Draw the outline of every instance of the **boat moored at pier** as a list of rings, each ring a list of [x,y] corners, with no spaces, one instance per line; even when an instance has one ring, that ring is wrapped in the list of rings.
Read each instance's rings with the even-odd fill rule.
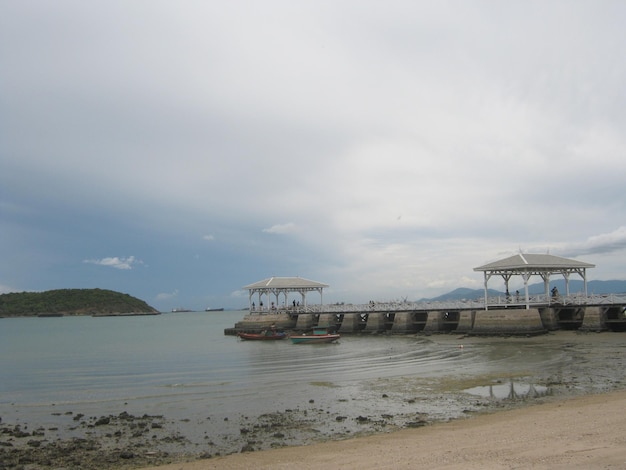
[[[336,333],[330,333],[328,328],[316,327],[318,328],[314,328],[311,334],[293,335],[290,337],[293,344],[309,344],[330,343],[334,342],[340,339],[340,334]]]
[[[287,334],[283,332],[266,331],[259,333],[250,333],[240,332],[236,335],[240,338],[244,340],[259,340],[263,341],[272,340],[281,340],[287,338]]]

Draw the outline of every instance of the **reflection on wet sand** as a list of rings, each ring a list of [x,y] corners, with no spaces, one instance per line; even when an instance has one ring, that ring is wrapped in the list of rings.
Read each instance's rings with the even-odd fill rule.
[[[536,384],[530,384],[518,382],[512,380],[507,383],[490,384],[486,386],[479,386],[464,390],[466,393],[496,400],[523,400],[548,396],[552,394],[552,388]]]

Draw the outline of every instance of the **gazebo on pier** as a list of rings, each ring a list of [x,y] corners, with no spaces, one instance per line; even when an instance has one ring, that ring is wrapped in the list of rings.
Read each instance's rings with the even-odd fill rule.
[[[566,291],[565,295],[569,297],[569,278],[571,274],[579,274],[583,280],[585,298],[587,294],[587,288],[586,269],[596,267],[592,264],[547,254],[524,254],[519,254],[475,268],[474,271],[482,271],[484,275],[485,301],[485,309],[487,309],[488,301],[488,280],[495,275],[501,276],[504,280],[507,294],[509,293],[509,281],[512,276],[520,275],[523,279],[524,283],[526,309],[529,309],[529,300],[528,284],[530,277],[536,275],[541,277],[544,282],[546,299],[550,299],[549,284],[551,275],[562,275],[565,280]]]
[[[249,307],[251,311],[256,309],[263,310],[263,295],[267,296],[267,304],[266,309],[275,310],[279,308],[281,295],[283,298],[283,304],[286,308],[289,304],[289,294],[294,293],[299,294],[301,300],[292,299],[292,304],[306,308],[307,304],[306,294],[310,292],[318,292],[320,295],[320,305],[323,305],[323,289],[329,285],[299,277],[272,277],[243,287],[243,289],[247,289],[249,293]],[[254,298],[256,295],[257,302],[255,305]]]

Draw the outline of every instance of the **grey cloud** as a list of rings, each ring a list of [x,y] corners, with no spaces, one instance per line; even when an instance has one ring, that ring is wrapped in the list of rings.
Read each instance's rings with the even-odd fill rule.
[[[626,249],[626,226],[622,226],[612,232],[589,237],[585,242],[579,244],[567,245],[560,250],[564,256],[570,256],[574,257],[583,255],[602,254],[618,253]]]

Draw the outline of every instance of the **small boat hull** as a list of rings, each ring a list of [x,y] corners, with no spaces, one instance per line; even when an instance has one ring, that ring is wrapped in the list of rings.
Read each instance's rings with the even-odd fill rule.
[[[310,344],[331,343],[340,339],[340,334],[325,334],[323,335],[309,335],[291,336],[291,340],[293,344]]]
[[[282,332],[264,333],[247,333],[239,332],[238,337],[244,340],[258,340],[262,341],[281,340],[287,337],[286,333]]]
[[[341,336],[337,333],[333,332],[327,327],[318,326],[318,327],[313,328],[312,334],[292,335],[291,338],[293,344],[308,344],[331,343],[338,340]]]

